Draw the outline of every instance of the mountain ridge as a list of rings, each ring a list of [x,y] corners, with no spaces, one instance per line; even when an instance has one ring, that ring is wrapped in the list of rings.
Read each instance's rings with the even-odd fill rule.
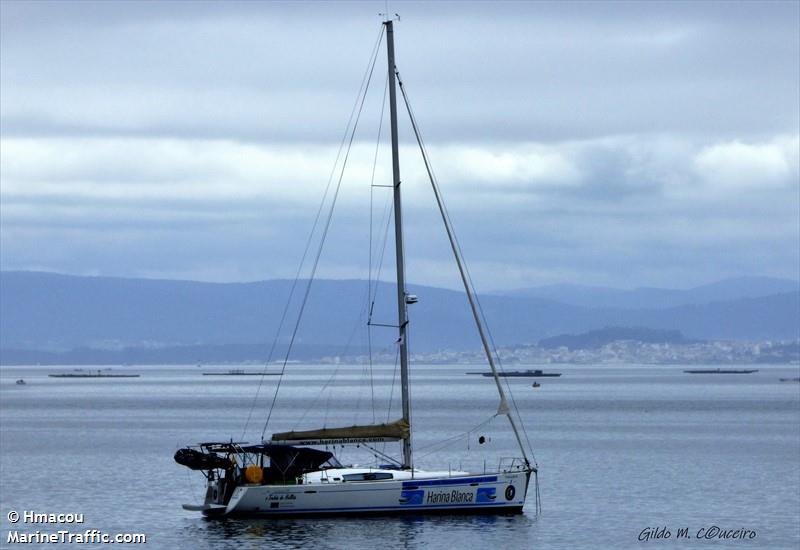
[[[492,293],[496,295],[545,298],[573,305],[585,307],[612,307],[626,309],[640,309],[649,308],[660,309],[685,305],[729,300],[733,299],[761,297],[800,290],[800,281],[770,277],[749,276],[723,279],[719,281],[685,289],[671,289],[651,287],[639,287],[632,289],[620,289],[611,287],[570,284],[559,284],[522,288]]]
[[[105,350],[130,349],[153,350],[194,346],[257,346],[273,341],[293,281],[279,280],[242,283],[220,283],[103,277],[86,277],[35,272],[0,272],[0,349],[21,350],[61,352],[82,348]],[[642,327],[663,330],[680,330],[688,339],[775,340],[797,339],[800,328],[800,291],[767,296],[649,309],[601,308],[581,307],[539,297],[481,295],[481,303],[496,345],[526,344],[562,334],[579,333],[611,326]],[[318,280],[313,282],[308,303],[297,334],[296,350],[362,350],[367,346],[365,335],[367,282],[358,280]],[[420,303],[410,306],[410,343],[413,350],[421,352],[443,349],[478,349],[479,341],[466,300],[462,292],[409,284],[409,292],[419,295]],[[376,293],[373,322],[391,325],[396,321],[394,285],[381,282]],[[300,283],[278,342],[280,348],[288,342],[304,284]],[[373,327],[373,344],[377,350],[393,348],[396,332],[390,328]]]

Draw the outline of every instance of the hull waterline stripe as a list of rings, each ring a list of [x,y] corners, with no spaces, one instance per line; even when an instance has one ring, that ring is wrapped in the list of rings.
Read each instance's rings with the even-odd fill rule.
[[[395,511],[412,509],[417,510],[431,509],[442,510],[474,509],[477,508],[492,508],[500,506],[511,507],[524,506],[524,501],[506,502],[499,502],[456,505],[400,505],[394,506],[360,507],[320,508],[305,508],[277,510],[271,509],[260,510],[238,511],[235,509],[225,513],[228,515],[236,513],[250,514],[273,515],[297,513],[327,513],[365,511]]]

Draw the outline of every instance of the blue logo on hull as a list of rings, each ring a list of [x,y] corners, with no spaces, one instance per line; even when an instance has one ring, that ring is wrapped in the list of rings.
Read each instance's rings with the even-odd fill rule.
[[[424,490],[405,490],[401,492],[400,503],[403,505],[421,505],[423,502],[424,494]]]

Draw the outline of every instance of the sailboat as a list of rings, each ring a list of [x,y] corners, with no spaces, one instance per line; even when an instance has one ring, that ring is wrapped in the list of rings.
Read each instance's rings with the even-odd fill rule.
[[[496,467],[478,473],[446,469],[427,471],[414,467],[411,439],[412,430],[409,391],[408,306],[418,300],[406,289],[402,221],[397,119],[397,83],[408,106],[408,99],[395,64],[393,19],[383,21],[387,48],[395,239],[399,355],[402,416],[394,421],[378,424],[275,433],[259,444],[228,442],[208,442],[178,450],[174,457],[178,463],[203,473],[206,478],[205,501],[201,504],[184,504],[184,509],[213,517],[247,516],[266,517],[390,514],[474,513],[481,514],[521,513],[532,478],[536,481],[537,467],[529,458],[518,427],[518,419],[512,411],[503,388],[477,300],[467,273],[410,107],[408,111],[446,230],[499,397],[497,416],[507,417],[520,451],[519,457],[501,459]],[[341,464],[329,449],[344,446],[368,446],[388,442],[401,442],[403,456],[393,464],[364,467]]]

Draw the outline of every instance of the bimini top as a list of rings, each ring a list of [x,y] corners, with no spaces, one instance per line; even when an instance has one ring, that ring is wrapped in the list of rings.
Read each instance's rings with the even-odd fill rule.
[[[410,430],[408,423],[401,419],[390,423],[371,425],[354,426],[338,428],[327,428],[312,430],[275,433],[272,437],[272,442],[289,442],[302,445],[323,444],[369,443],[374,442],[396,441],[409,438]]]
[[[267,472],[271,479],[289,479],[318,468],[333,458],[332,453],[316,449],[296,447],[288,445],[267,444],[243,446],[233,443],[204,443],[203,447],[205,451],[189,448],[184,448],[177,451],[174,458],[176,462],[195,470],[229,469],[235,466],[236,462],[231,459],[231,455],[245,453],[262,454],[270,457],[270,465]]]

